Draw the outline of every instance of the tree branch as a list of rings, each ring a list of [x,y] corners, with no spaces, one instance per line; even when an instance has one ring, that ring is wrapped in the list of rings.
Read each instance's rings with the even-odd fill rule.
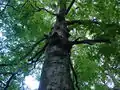
[[[9,86],[12,79],[14,78],[17,73],[21,71],[21,69],[18,69],[15,73],[9,72],[1,72],[0,74],[4,74],[4,75],[8,74],[12,74],[8,81],[6,83],[4,90],[7,90]],[[46,43],[44,46],[44,47],[31,58],[28,60],[33,60],[33,59],[44,51],[47,45]],[[32,48],[29,52],[30,54],[31,50],[32,52],[33,50],[40,42],[44,40],[44,38],[40,40],[34,44]],[[24,58],[29,55],[28,52],[24,57]],[[31,63],[27,63],[27,65],[32,64],[34,62]],[[21,60],[23,58],[22,56]],[[33,61],[35,62],[37,61]],[[24,67],[23,65],[22,67]],[[37,60],[38,60],[38,59],[37,58]]]
[[[100,24],[100,22],[92,20],[73,20],[71,21],[66,21],[67,25],[80,24],[92,24],[90,23]]]
[[[57,14],[56,14],[51,11],[47,10],[48,9],[38,7],[37,11],[41,11],[42,10],[47,12],[52,15],[57,16],[59,15]]]
[[[111,43],[110,40],[106,39],[96,39],[92,40],[88,39],[87,40],[83,40],[79,41],[77,40],[70,42],[73,44],[71,45],[80,44],[87,44],[92,45],[96,43]]]
[[[33,60],[34,58],[38,56],[39,58],[45,50],[45,49],[48,44],[47,42],[43,47],[43,48],[38,51],[35,55],[28,60],[29,61],[31,61],[31,63],[37,62],[39,60],[37,59],[38,60]]]
[[[28,54],[26,54],[22,57],[19,59],[21,60],[25,58],[35,49],[38,44],[46,39],[46,37],[43,38],[35,43],[32,47],[27,53]]]
[[[66,21],[66,24],[69,25],[78,24],[82,25],[95,24],[102,25],[103,24],[109,27],[111,26],[115,26],[119,28],[120,28],[120,25],[117,23],[113,23],[115,22],[110,23],[100,22],[96,20],[73,20],[71,21]]]
[[[69,12],[75,1],[76,0],[72,0],[72,1],[67,9],[65,14],[67,15]]]
[[[4,9],[8,8],[7,7],[7,6],[10,7],[15,10],[18,11],[15,7],[9,4],[1,4],[0,2],[0,5],[5,5]]]
[[[38,41],[34,44],[33,45],[31,49],[22,57],[21,56],[20,61],[24,59],[35,49],[38,44],[48,38],[46,35],[45,37]],[[44,46],[41,50],[36,53],[33,57],[28,60],[29,61],[33,60],[33,59],[44,51],[46,46]],[[15,63],[12,62],[7,64],[2,63],[4,64],[0,64],[0,67],[10,66],[17,65],[17,63]],[[4,74],[2,73],[0,73],[0,74]]]
[[[8,0],[7,4],[4,6],[4,8],[0,13],[1,14],[4,12],[10,2],[10,0]]]
[[[26,0],[22,6],[20,7],[22,8],[26,5],[29,0]]]
[[[79,88],[77,75],[74,69],[71,61],[69,63],[72,71],[73,73],[73,75],[75,79],[75,84],[77,89],[80,90]]]
[[[0,76],[2,73],[4,75],[13,74],[13,72],[0,72]]]
[[[2,81],[0,81],[0,82],[3,86],[7,85]]]
[[[6,83],[6,85],[4,89],[5,90],[7,90],[9,86],[11,81],[16,74],[17,73],[13,73],[9,79]]]
[[[38,12],[42,10],[47,12],[51,14],[52,15],[57,16],[57,14],[55,14],[51,11],[48,10],[44,8],[39,7],[35,5],[34,7],[33,5],[29,0],[31,7],[32,7]]]
[[[4,90],[8,90],[8,88],[12,80],[16,75],[16,73],[17,75],[19,71],[20,73],[21,69],[18,69],[16,72],[12,73],[12,74],[6,83],[6,85],[4,89]]]
[[[0,67],[9,66],[13,67],[11,66],[16,65],[18,65],[14,63],[10,63],[12,64],[0,64]]]

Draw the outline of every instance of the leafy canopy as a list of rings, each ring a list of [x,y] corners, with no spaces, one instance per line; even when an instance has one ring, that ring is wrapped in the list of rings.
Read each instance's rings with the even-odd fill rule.
[[[86,39],[105,38],[112,40],[110,44],[106,44],[84,45],[75,45],[71,51],[71,59],[73,63],[78,79],[78,83],[81,89],[82,90],[106,90],[112,87],[120,87],[120,49],[120,4],[119,0],[76,0],[70,11],[70,13],[66,16],[66,20],[81,20],[83,24],[75,24],[68,27],[70,31],[70,40],[74,40],[79,37],[81,37],[80,40]],[[24,80],[25,76],[30,75],[34,73],[39,81],[41,66],[44,59],[44,54],[39,53],[45,45],[45,41],[43,37],[44,35],[49,34],[52,27],[55,21],[55,16],[50,14],[52,12],[57,13],[59,9],[59,3],[55,0],[0,0],[0,32],[2,35],[0,38],[0,88],[4,88],[8,84],[10,83],[9,90],[18,90],[24,86]],[[69,0],[65,0],[63,3],[67,2],[67,7],[71,1]],[[98,22],[100,23],[91,23],[91,21]],[[10,81],[11,76],[15,77]],[[113,85],[110,87],[111,83]]]

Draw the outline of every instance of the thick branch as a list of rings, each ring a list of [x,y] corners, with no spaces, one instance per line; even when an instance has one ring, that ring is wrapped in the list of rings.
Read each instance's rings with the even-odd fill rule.
[[[96,43],[110,43],[110,40],[104,39],[96,39],[92,40],[88,39],[86,40],[82,40],[80,41],[76,40],[72,42],[72,45],[79,44],[87,44],[92,45]]]
[[[66,11],[66,16],[68,14],[75,1],[76,0],[72,0],[72,1]]]

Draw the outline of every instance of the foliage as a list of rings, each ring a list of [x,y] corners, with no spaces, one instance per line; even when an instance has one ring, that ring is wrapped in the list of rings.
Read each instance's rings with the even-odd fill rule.
[[[76,72],[78,77],[79,85],[82,90],[106,90],[112,88],[107,84],[113,83],[112,87],[116,87],[120,87],[120,51],[120,4],[119,0],[76,0],[76,1],[71,9],[69,14],[66,16],[66,20],[82,20],[85,22],[81,24],[75,24],[68,27],[70,30],[70,40],[74,40],[79,37],[81,37],[80,40],[87,39],[104,38],[112,40],[110,44],[104,44],[84,45],[76,45],[72,48],[71,53],[71,58]],[[52,27],[55,21],[55,17],[49,13],[43,10],[38,9],[41,8],[45,8],[52,12],[57,13],[59,9],[58,6],[57,0],[2,0],[0,2],[0,32],[4,35],[0,39],[0,88],[4,87],[4,83],[6,83],[13,74],[17,72],[9,86],[9,90],[18,90],[22,85],[25,76],[35,73],[40,77],[39,72],[37,74],[34,69],[41,70],[41,66],[44,59],[44,55],[38,55],[34,58],[33,58],[38,51],[43,48],[45,44],[45,40],[40,43],[34,48],[35,43],[41,39],[44,35],[49,34]],[[88,22],[86,20],[97,22],[99,22],[99,24]],[[66,0],[68,5],[71,1]],[[26,57],[26,52],[28,54]],[[28,52],[31,51],[33,52]]]

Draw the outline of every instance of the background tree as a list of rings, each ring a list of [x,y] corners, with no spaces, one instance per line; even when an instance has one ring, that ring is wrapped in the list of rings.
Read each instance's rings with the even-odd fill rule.
[[[120,47],[119,43],[120,39],[119,40],[120,34],[120,4],[119,0],[96,0],[98,1],[90,0],[59,0],[60,2],[57,0],[16,0],[1,0],[0,3],[0,69],[0,89],[7,90],[18,90],[23,88],[24,84],[23,80],[25,76],[35,73],[38,80],[40,80],[40,74],[43,63],[46,59],[46,54],[44,54],[46,47],[50,46],[50,40],[60,36],[60,32],[55,33],[59,28],[56,29],[56,24],[62,28],[61,23],[64,27],[62,29],[68,30],[66,34],[66,38],[68,39],[68,44],[72,45],[71,56],[71,60],[73,64],[74,69],[71,67],[72,72],[70,73],[74,84],[74,89],[89,90],[106,90],[111,89],[110,84],[113,84],[113,89],[115,90],[120,89],[120,59],[119,61],[120,53]],[[59,37],[56,41],[61,41]],[[107,42],[107,43],[99,43],[97,42]],[[108,39],[111,41],[108,44]],[[59,22],[64,21],[64,25],[63,23]],[[57,45],[57,42],[53,45]],[[57,21],[55,20],[57,16]],[[62,41],[62,45],[64,44]],[[65,21],[64,19],[65,16]],[[66,41],[65,44],[66,46]],[[63,60],[65,59],[60,59]],[[66,63],[69,64],[71,63]]]

